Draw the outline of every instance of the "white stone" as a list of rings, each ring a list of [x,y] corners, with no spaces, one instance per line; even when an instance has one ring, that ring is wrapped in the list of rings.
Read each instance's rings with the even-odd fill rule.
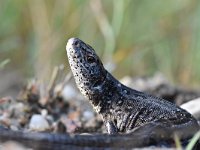
[[[196,119],[200,119],[200,98],[198,98],[193,100],[192,100],[181,105],[180,107],[186,110],[193,115]]]
[[[63,96],[65,100],[72,100],[76,97],[77,93],[75,89],[70,85],[66,85],[62,91],[61,95]]]
[[[29,124],[29,128],[32,130],[39,131],[44,131],[50,128],[49,124],[45,118],[41,115],[40,114],[36,114],[32,116]]]
[[[87,121],[91,119],[92,118],[94,118],[94,113],[90,111],[84,111],[83,114],[83,118]]]
[[[42,109],[41,114],[44,118],[45,117],[48,115],[48,111],[46,109]]]

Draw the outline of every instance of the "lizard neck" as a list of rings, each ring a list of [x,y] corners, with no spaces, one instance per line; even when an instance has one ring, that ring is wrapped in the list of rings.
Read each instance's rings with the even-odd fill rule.
[[[93,106],[96,111],[96,112],[100,114],[105,113],[109,110],[110,110],[111,106],[113,102],[114,101],[118,99],[118,98],[122,93],[121,89],[122,87],[127,88],[122,84],[116,79],[115,79],[108,71],[104,81],[101,85],[92,88],[86,97],[88,98],[90,102]]]

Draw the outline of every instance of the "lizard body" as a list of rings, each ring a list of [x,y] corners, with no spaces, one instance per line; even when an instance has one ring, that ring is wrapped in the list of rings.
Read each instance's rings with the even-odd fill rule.
[[[100,59],[97,55],[92,47],[77,38],[71,38],[68,42],[66,48],[70,66],[76,82],[77,86],[80,90],[83,95],[88,99],[93,106],[97,113],[101,114],[109,134],[122,133],[129,133],[138,128],[146,125],[150,123],[156,126],[160,126],[164,129],[168,129],[175,130],[181,134],[182,134],[183,130],[190,130],[195,132],[199,130],[199,126],[195,118],[190,114],[186,111],[172,103],[163,99],[141,92],[135,90],[125,86],[112,76],[104,67]]]

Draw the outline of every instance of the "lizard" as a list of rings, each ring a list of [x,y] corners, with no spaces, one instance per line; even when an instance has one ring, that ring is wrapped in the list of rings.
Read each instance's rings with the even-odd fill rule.
[[[67,43],[66,48],[69,64],[77,86],[86,99],[91,103],[96,112],[102,116],[104,124],[105,124],[108,134],[132,133],[136,130],[140,130],[145,129],[148,125],[155,127],[151,130],[156,130],[157,127],[166,133],[173,130],[178,136],[183,136],[186,131],[193,133],[197,132],[199,130],[199,126],[197,120],[189,113],[185,110],[166,100],[130,88],[126,86],[121,83],[110,73],[105,69],[102,62],[99,57],[94,50],[90,45],[85,43],[78,38],[70,38]]]
[[[105,70],[101,61],[91,46],[86,44],[78,38],[70,38],[66,47],[70,65],[76,81],[77,85],[82,93],[92,104],[98,113],[102,115],[109,134],[99,134],[89,135],[71,134],[37,133],[18,131],[14,131],[6,129],[0,126],[0,142],[4,142],[10,140],[19,142],[28,147],[40,150],[75,149],[104,149],[113,150],[117,148],[124,149],[130,149],[136,147],[142,147],[158,143],[162,140],[170,140],[173,136],[174,131],[182,133],[184,130],[184,135],[182,137],[186,138],[192,135],[199,130],[199,127],[196,120],[188,113],[184,110],[173,104],[163,100],[126,87],[118,81],[109,73]],[[119,133],[126,133],[124,134],[117,134]]]

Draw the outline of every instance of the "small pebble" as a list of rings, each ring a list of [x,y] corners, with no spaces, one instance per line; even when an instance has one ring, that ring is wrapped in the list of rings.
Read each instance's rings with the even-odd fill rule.
[[[49,129],[50,128],[49,124],[45,118],[41,115],[40,114],[36,114],[32,116],[29,124],[29,128],[32,130],[37,131],[44,131]]]
[[[22,144],[16,142],[10,141],[8,141],[4,143],[1,143],[0,148],[0,150],[33,150],[31,148],[27,148],[22,145]]]
[[[48,115],[48,111],[46,109],[42,109],[41,114],[44,118],[45,117]]]
[[[66,85],[62,91],[61,95],[63,96],[65,100],[72,100],[76,97],[77,93],[77,91],[70,85]]]
[[[18,131],[18,127],[13,125],[12,126],[11,124],[10,129],[14,131]]]
[[[92,119],[93,117],[94,119],[94,113],[90,111],[84,111],[83,114],[83,118],[81,118],[85,121],[88,121]]]
[[[58,123],[54,123],[54,132],[59,133],[66,133],[66,129],[67,130],[64,124],[60,121],[56,122]]]

